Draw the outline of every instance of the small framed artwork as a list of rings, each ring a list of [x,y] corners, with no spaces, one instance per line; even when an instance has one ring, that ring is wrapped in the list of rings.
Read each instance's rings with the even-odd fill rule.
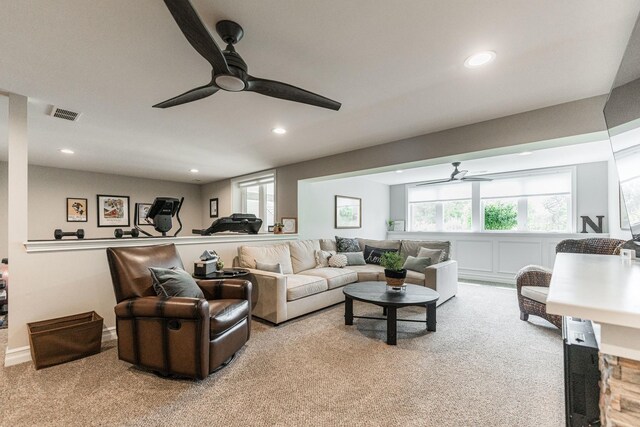
[[[218,198],[213,198],[211,199],[210,200],[210,218],[218,218]]]
[[[97,195],[97,205],[98,227],[129,227],[130,223],[129,210],[129,196],[101,195]]]
[[[136,224],[134,225],[143,226],[153,226],[153,224],[148,223],[146,220],[147,215],[151,206],[151,203],[136,203],[135,208],[137,213]]]
[[[274,225],[269,225],[268,227],[268,231],[269,233],[273,233],[274,231]]]
[[[86,198],[67,198],[66,202],[67,222],[87,222],[87,218],[88,202]]]
[[[359,198],[344,196],[335,195],[335,229],[362,228],[362,218],[361,199]]]
[[[297,218],[293,217],[283,217],[281,218],[281,222],[283,225],[283,233],[286,234],[293,234],[297,233]]]

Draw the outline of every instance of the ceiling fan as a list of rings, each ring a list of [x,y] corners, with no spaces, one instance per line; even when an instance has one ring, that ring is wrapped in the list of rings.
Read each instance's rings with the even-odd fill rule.
[[[167,108],[195,101],[213,95],[220,89],[232,92],[249,91],[268,96],[330,109],[338,111],[342,104],[322,96],[285,83],[253,77],[247,73],[248,69],[247,65],[238,53],[234,50],[234,45],[242,39],[244,32],[240,25],[232,21],[227,20],[219,21],[216,25],[216,30],[221,38],[227,45],[225,50],[221,51],[195,10],[189,0],[165,0],[165,3],[177,24],[193,48],[212,65],[212,81],[206,85],[198,87],[168,100],[159,103],[153,106],[157,108]]]
[[[422,186],[429,185],[446,183],[451,182],[474,182],[493,181],[489,178],[475,177],[466,177],[468,170],[459,170],[457,166],[460,166],[461,162],[453,162],[454,170],[451,174],[449,178],[426,181],[416,185],[417,186]]]

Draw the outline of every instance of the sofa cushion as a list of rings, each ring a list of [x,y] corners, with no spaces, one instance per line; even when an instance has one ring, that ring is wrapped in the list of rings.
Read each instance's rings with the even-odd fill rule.
[[[521,286],[521,295],[525,297],[533,300],[546,305],[547,296],[550,288],[541,286]]]
[[[279,245],[257,246],[240,246],[238,249],[238,261],[240,267],[256,269],[256,260],[270,264],[280,263],[284,274],[293,274],[293,270],[291,261],[289,245],[287,244],[277,244]]]
[[[358,239],[354,238],[347,238],[335,236],[336,242],[337,252],[356,252],[362,250],[358,243]]]
[[[378,265],[372,264],[369,264],[361,266],[348,266],[347,270],[355,271],[358,275],[358,282],[369,281],[384,281],[384,268]]]
[[[417,257],[420,249],[424,247],[431,249],[436,249],[443,250],[444,255],[442,261],[446,261],[450,259],[450,246],[451,246],[449,241],[421,241],[403,240],[400,249],[400,253],[402,257],[406,259],[408,256],[412,256]],[[432,259],[433,264],[437,263],[437,260]]]
[[[328,290],[328,285],[326,280],[320,277],[297,274],[286,275],[287,281],[286,285],[287,287],[287,301],[291,301],[302,298]]]
[[[357,238],[361,249],[364,250],[365,246],[369,246],[371,247],[385,249],[395,249],[396,251],[400,250],[401,244],[401,240],[375,240]]]
[[[256,269],[263,271],[271,272],[279,274],[283,274],[282,267],[283,266],[279,263],[273,264],[263,263],[257,260],[256,261]]]
[[[149,270],[151,274],[153,283],[153,288],[158,296],[169,297],[186,297],[204,299],[204,294],[190,274],[184,270],[176,267],[170,268],[162,268],[150,267]]]
[[[423,273],[418,272],[410,270],[407,270],[407,275],[405,279],[405,283],[420,285],[424,286],[425,284],[425,274]]]
[[[373,264],[380,265],[380,260],[383,255],[388,252],[397,252],[399,249],[373,247],[366,245],[364,249],[364,256],[366,264]]]
[[[334,251],[317,250],[315,252],[316,268],[329,267],[329,258],[337,253]]]
[[[319,240],[300,240],[289,242],[289,246],[293,273],[296,273],[313,268],[317,265],[315,255],[315,251],[320,249]]]
[[[337,248],[336,241],[332,239],[320,239],[319,241],[321,250],[326,251],[332,251],[337,252]]]
[[[247,300],[241,299],[225,299],[221,300],[209,300],[210,328],[210,339],[214,339],[216,335],[224,332],[248,316],[249,312],[249,305]]]
[[[413,271],[423,273],[425,268],[431,265],[431,257],[418,257],[408,256],[404,263],[403,268],[404,269]]]
[[[340,254],[343,255],[347,257],[347,265],[366,265],[366,262],[364,257],[363,252],[344,252]]]
[[[419,250],[418,254],[418,258],[430,258],[433,264],[437,264],[444,261],[445,254],[443,250],[439,249],[433,249],[424,247]]]
[[[343,286],[347,284],[356,282],[358,279],[358,275],[356,272],[349,269],[338,269],[328,267],[330,268],[317,268],[301,272],[304,275],[321,277],[327,280],[328,289],[332,289]]]

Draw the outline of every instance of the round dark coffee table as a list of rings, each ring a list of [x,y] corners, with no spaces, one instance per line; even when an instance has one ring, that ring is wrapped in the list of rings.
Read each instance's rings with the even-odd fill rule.
[[[402,321],[426,323],[428,331],[436,331],[436,303],[440,295],[432,289],[417,285],[407,284],[404,292],[388,292],[386,282],[375,282],[371,281],[349,284],[342,289],[345,296],[345,325],[353,325],[353,318],[359,318],[385,320],[385,318],[353,315],[353,299],[383,307],[383,314],[386,314],[387,326],[387,345],[397,345],[397,322]],[[405,306],[421,306],[426,307],[426,321],[397,318],[397,309]]]

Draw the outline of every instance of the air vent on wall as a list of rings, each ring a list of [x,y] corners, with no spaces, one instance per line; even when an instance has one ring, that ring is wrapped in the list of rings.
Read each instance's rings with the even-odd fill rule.
[[[50,115],[54,117],[66,120],[73,121],[77,121],[80,115],[80,113],[60,108],[53,106]]]

